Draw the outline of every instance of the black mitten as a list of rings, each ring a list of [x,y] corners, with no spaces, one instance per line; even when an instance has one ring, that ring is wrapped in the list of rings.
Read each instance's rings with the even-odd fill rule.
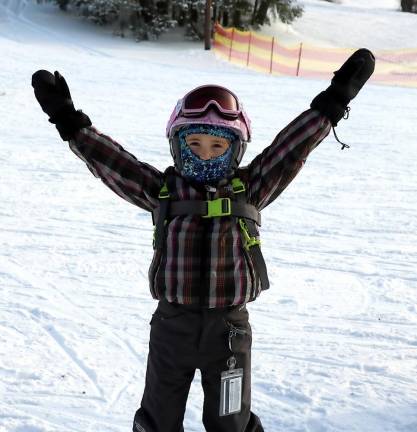
[[[329,118],[333,126],[336,126],[339,120],[343,117],[349,103],[358,93],[374,71],[375,65],[375,58],[371,51],[361,48],[351,55],[338,71],[334,72],[334,76],[329,87],[314,98],[310,106],[325,115]]]
[[[51,123],[55,124],[62,139],[66,141],[72,138],[77,131],[92,124],[88,116],[80,110],[76,111],[74,107],[68,86],[64,78],[56,70],[53,76],[49,71],[43,70],[39,70],[32,75],[32,85],[34,89],[35,96],[43,111],[50,117],[49,120]]]

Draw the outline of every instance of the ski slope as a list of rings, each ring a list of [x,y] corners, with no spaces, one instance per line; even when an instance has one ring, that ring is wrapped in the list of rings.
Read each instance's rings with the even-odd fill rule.
[[[76,106],[88,114],[96,127],[114,138],[139,158],[162,170],[172,162],[164,133],[166,121],[177,99],[192,87],[206,83],[218,83],[231,88],[241,97],[253,123],[253,139],[243,161],[248,164],[290,120],[308,107],[312,98],[327,86],[326,82],[264,75],[229,65],[195,44],[166,38],[161,42],[136,43],[112,37],[110,32],[66,15],[51,5],[37,5],[30,0],[0,0],[0,129],[1,208],[0,219],[0,432],[128,432],[143,392],[151,316],[157,304],[148,291],[147,271],[152,255],[152,229],[150,215],[119,198],[98,181],[64,143],[37,104],[30,84],[32,73],[39,69],[59,70],[67,79]],[[343,151],[331,135],[311,155],[300,175],[273,204],[263,211],[262,241],[272,286],[248,307],[253,332],[252,371],[253,411],[259,415],[267,432],[417,432],[417,193],[415,121],[417,109],[417,89],[367,85],[353,102],[350,118],[338,125],[337,134],[352,147]],[[291,29],[309,40],[331,41],[332,35],[325,35],[326,23],[344,16],[346,23],[356,22],[360,29],[352,40],[348,31],[340,31],[339,46],[394,47],[393,34],[413,36],[417,15],[395,13],[394,1],[364,1],[345,0],[339,6],[320,1],[306,0],[305,17]],[[184,424],[186,432],[204,432],[201,420],[203,399],[199,372],[191,387]],[[386,41],[375,23],[389,20]]]
[[[297,2],[305,6],[305,14],[290,25],[283,24],[278,22],[269,27],[265,26],[261,29],[263,33],[279,37],[280,42],[287,44],[305,42],[318,46],[339,47],[347,48],[360,47],[365,43],[369,49],[394,49],[413,48],[417,46],[416,36],[417,36],[416,23],[417,19],[415,14],[399,12],[400,8],[400,0],[338,0],[331,2],[324,0],[301,0]]]

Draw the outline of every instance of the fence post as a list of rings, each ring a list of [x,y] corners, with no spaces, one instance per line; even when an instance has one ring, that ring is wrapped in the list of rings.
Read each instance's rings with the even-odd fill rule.
[[[299,76],[300,66],[301,61],[302,49],[303,43],[300,43],[299,55],[298,59],[298,63],[297,67],[296,76]]]
[[[234,33],[235,29],[233,26],[232,31],[231,40],[229,54],[229,62],[231,59],[232,53],[232,49],[234,37]]]
[[[273,59],[274,47],[275,37],[272,37],[271,53],[270,60],[270,72],[272,75],[273,63]]]
[[[250,51],[251,45],[252,32],[249,32],[249,42],[248,46],[247,59],[247,66],[249,66]]]

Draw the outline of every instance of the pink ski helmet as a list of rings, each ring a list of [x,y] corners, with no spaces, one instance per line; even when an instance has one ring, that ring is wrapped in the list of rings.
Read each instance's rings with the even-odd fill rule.
[[[166,128],[166,135],[169,140],[171,153],[177,168],[181,169],[181,159],[178,142],[178,131],[184,126],[197,124],[223,127],[228,128],[234,132],[238,138],[233,144],[233,168],[237,168],[242,159],[246,149],[246,145],[251,139],[251,131],[250,120],[246,114],[241,103],[235,94],[226,88],[218,85],[206,85],[195,88],[178,101],[171,115]]]

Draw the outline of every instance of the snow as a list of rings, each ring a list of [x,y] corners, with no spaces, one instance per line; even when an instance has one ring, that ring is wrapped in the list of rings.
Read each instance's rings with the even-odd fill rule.
[[[262,32],[269,35],[278,37],[279,41],[285,44],[291,44],[299,42],[308,42],[318,46],[341,47],[347,48],[365,46],[370,49],[392,49],[415,48],[417,44],[416,40],[417,32],[417,14],[400,12],[400,0],[345,0],[334,3],[321,0],[299,0],[298,3],[305,6],[305,14],[291,25],[277,23],[270,27],[263,27]]]
[[[173,40],[139,43],[112,37],[110,32],[66,15],[50,5],[37,5],[28,0],[0,0],[0,47],[3,61],[0,70],[0,164],[2,174],[0,220],[0,432],[118,432],[131,430],[132,418],[142,396],[148,349],[150,317],[156,306],[148,291],[147,272],[152,252],[150,215],[121,200],[98,181],[60,139],[35,100],[30,83],[32,73],[38,69],[59,70],[68,80],[76,107],[85,110],[99,129],[110,135],[138,157],[163,170],[171,161],[163,129],[175,101],[191,87],[208,82],[230,86],[242,99],[254,123],[253,140],[244,159],[245,164],[269,144],[277,132],[309,105],[312,98],[328,84],[320,81],[263,75],[224,63],[199,44]],[[417,275],[417,218],[415,121],[417,90],[367,85],[352,103],[351,117],[337,128],[338,136],[352,147],[343,151],[331,135],[312,153],[303,171],[276,202],[263,211],[262,239],[272,287],[248,306],[253,333],[252,406],[268,432],[417,432]],[[307,0],[305,16],[291,28],[305,40],[378,48],[404,47],[414,41],[416,15],[398,13],[395,1],[343,1],[339,4]],[[187,432],[203,432],[201,414],[203,399],[199,372],[190,390],[184,426]],[[341,29],[343,23],[358,25],[350,32]],[[335,38],[328,23],[339,29]]]

